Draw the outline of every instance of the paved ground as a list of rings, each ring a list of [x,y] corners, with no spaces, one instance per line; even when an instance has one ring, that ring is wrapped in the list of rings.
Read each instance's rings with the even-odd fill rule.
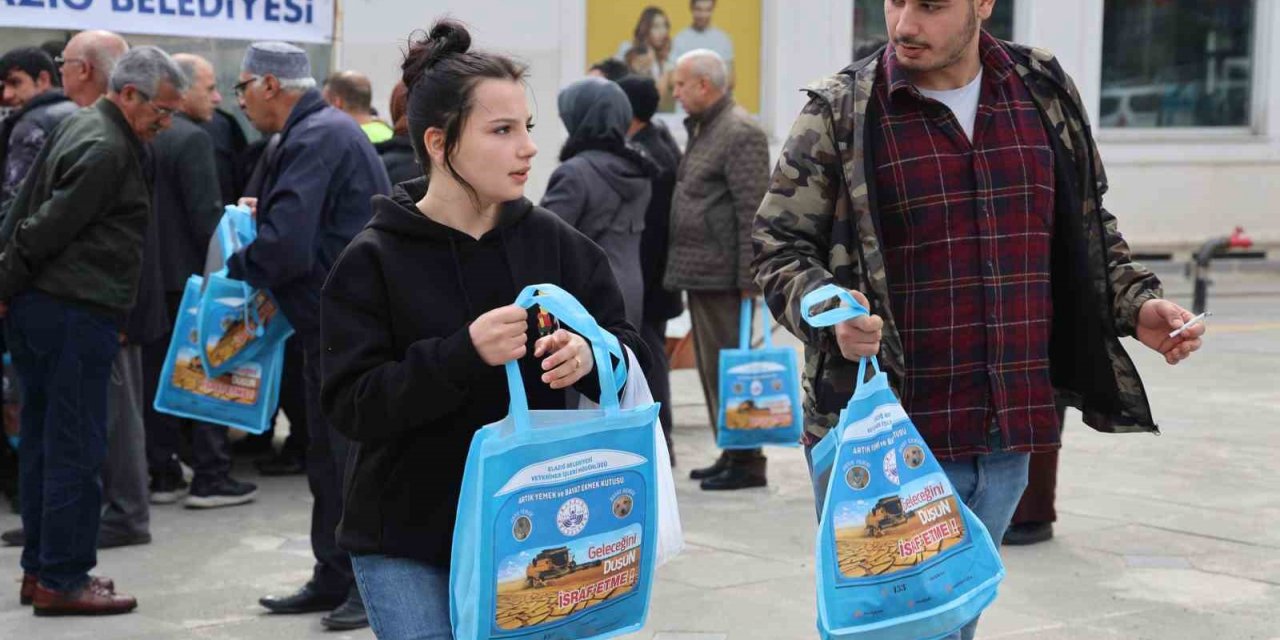
[[[1061,465],[1058,537],[1043,546],[1004,549],[1009,576],[978,637],[1047,640],[1147,639],[1280,640],[1280,410],[1280,277],[1222,278],[1209,307],[1216,312],[1208,348],[1196,359],[1175,369],[1133,348],[1164,436],[1110,436],[1092,432],[1070,416]],[[102,552],[98,570],[141,599],[138,613],[109,619],[42,620],[17,604],[17,580],[0,584],[0,638],[198,639],[371,638],[371,633],[331,634],[322,632],[318,616],[278,617],[265,615],[255,602],[259,595],[291,589],[307,578],[310,562],[306,536],[310,500],[302,478],[260,479],[263,494],[254,505],[205,513],[156,507],[151,545]],[[648,640],[787,640],[813,637],[813,509],[802,456],[798,450],[771,451],[770,488],[730,495],[703,495],[691,481],[678,479],[689,551],[660,572],[648,628],[633,638]],[[679,474],[714,457],[696,376],[685,370],[676,374]],[[17,577],[17,549],[0,549],[0,565]],[[1185,301],[1187,287],[1169,270],[1170,294]],[[17,516],[0,514],[0,527],[16,526]]]

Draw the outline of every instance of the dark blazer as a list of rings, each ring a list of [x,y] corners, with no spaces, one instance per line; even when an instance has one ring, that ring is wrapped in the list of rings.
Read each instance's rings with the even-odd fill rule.
[[[212,119],[199,125],[210,137],[213,143],[219,187],[223,204],[235,204],[239,198],[245,195],[244,188],[247,181],[249,164],[246,160],[246,150],[248,146],[246,135],[235,117],[223,110],[217,108]]]
[[[190,275],[202,272],[210,238],[222,214],[223,202],[215,160],[215,149],[212,139],[205,130],[182,114],[173,116],[171,127],[156,137],[152,145],[155,169],[153,203],[160,246],[158,266],[161,273],[165,293],[181,293]]]

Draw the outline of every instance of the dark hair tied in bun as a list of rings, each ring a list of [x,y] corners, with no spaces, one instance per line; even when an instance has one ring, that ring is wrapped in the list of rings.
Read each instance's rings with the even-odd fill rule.
[[[453,20],[443,19],[435,24],[426,36],[416,40],[411,36],[409,49],[402,64],[402,80],[408,88],[412,88],[425,72],[436,66],[443,60],[452,56],[468,53],[471,45],[471,37],[465,26]]]
[[[461,23],[447,18],[436,22],[426,36],[411,42],[402,65],[403,81],[409,92],[407,115],[409,133],[418,161],[429,178],[432,164],[424,149],[424,135],[428,129],[437,128],[445,132],[444,168],[465,186],[470,187],[453,169],[451,159],[460,138],[463,124],[472,109],[474,88],[481,80],[492,79],[522,82],[526,72],[525,67],[504,56],[471,50],[471,35]]]

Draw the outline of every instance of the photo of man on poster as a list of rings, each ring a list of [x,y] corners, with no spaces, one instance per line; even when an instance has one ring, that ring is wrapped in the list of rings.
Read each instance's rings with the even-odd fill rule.
[[[760,57],[762,6],[758,0],[586,0],[587,15],[586,28],[587,53],[586,62],[593,67],[611,67],[617,72],[652,77],[659,90],[658,116],[669,118],[672,126],[681,127],[681,121],[686,115],[674,99],[673,73],[679,56],[700,49],[714,51],[726,63],[729,89],[737,103],[749,113],[758,114],[760,106]]]
[[[732,38],[725,32],[712,25],[713,15],[717,4],[716,0],[691,0],[690,5],[692,16],[692,24],[676,34],[673,41],[671,58],[677,60],[685,53],[699,49],[708,49],[719,54],[726,64],[730,91],[736,85],[735,78],[734,49]]]

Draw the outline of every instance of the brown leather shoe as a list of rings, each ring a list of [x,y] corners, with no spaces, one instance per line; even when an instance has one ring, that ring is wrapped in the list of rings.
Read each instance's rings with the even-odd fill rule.
[[[20,593],[20,603],[25,606],[32,605],[38,579],[36,575],[24,573]],[[95,576],[90,576],[90,580],[96,582],[101,588],[114,593],[114,581],[110,578]]]
[[[136,608],[137,604],[135,597],[115,594],[113,590],[105,588],[102,580],[91,579],[88,583],[76,592],[64,593],[52,590],[38,583],[33,597],[33,611],[36,616],[109,615],[128,613]]]

